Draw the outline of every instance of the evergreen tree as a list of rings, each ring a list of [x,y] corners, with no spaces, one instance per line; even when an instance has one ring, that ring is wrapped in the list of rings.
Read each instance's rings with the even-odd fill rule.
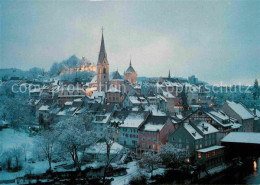
[[[258,80],[256,79],[254,83],[253,89],[252,92],[254,101],[255,99],[256,101],[259,97],[259,91]]]
[[[257,106],[257,102],[259,98],[260,93],[259,89],[258,80],[256,79],[254,83],[253,90],[252,88],[252,93],[254,101],[254,113],[256,110]]]
[[[182,101],[183,110],[186,111],[188,110],[188,104],[187,99],[186,88],[184,84],[183,89],[180,96]]]

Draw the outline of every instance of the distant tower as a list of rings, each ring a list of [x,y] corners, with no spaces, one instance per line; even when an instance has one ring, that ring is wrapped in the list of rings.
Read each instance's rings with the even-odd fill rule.
[[[168,78],[170,79],[171,78],[170,69],[169,71]]]
[[[131,60],[130,58],[130,63],[128,68],[124,74],[124,76],[125,80],[126,80],[133,84],[136,84],[137,78],[137,74],[133,67],[132,68]]]
[[[105,91],[108,86],[109,80],[109,64],[107,59],[107,55],[106,53],[104,40],[103,33],[103,27],[102,30],[102,37],[100,49],[99,55],[97,63],[97,83],[98,91]]]

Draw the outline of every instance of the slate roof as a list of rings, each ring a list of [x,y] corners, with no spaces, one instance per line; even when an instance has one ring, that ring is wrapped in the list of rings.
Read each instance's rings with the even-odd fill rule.
[[[130,59],[130,64],[128,68],[125,73],[131,73],[135,72],[134,68],[132,66],[131,61]]]
[[[118,71],[115,71],[113,75],[112,80],[123,80],[121,76]]]
[[[108,64],[107,56],[105,48],[104,38],[103,35],[103,31],[102,33],[102,37],[100,49],[98,61],[98,64],[102,64],[104,59],[105,57]]]
[[[141,130],[150,131],[158,131],[156,130],[160,131],[163,127],[168,119],[168,116],[158,116],[150,115],[144,123],[142,127],[141,126]]]

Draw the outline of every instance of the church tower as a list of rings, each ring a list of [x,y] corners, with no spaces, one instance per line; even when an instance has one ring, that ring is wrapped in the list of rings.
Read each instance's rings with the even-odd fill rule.
[[[131,60],[130,58],[130,63],[128,68],[124,74],[124,76],[125,80],[126,80],[131,83],[134,84],[136,84],[137,78],[137,74],[133,67],[132,66]]]
[[[104,40],[103,33],[103,28],[102,31],[102,36],[100,50],[98,59],[97,64],[97,90],[100,91],[104,91],[108,88],[109,78],[109,64],[107,59],[107,55],[106,53]]]

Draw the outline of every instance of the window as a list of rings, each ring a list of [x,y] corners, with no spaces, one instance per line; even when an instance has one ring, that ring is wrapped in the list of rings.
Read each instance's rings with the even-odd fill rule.
[[[104,67],[103,69],[103,73],[106,73],[106,69]]]
[[[201,154],[202,153],[198,152],[197,156],[200,160],[201,156]]]
[[[210,157],[210,153],[208,151],[206,154],[206,158],[209,158]]]
[[[215,156],[216,155],[216,151],[214,151],[216,150],[212,151],[212,156]]]

